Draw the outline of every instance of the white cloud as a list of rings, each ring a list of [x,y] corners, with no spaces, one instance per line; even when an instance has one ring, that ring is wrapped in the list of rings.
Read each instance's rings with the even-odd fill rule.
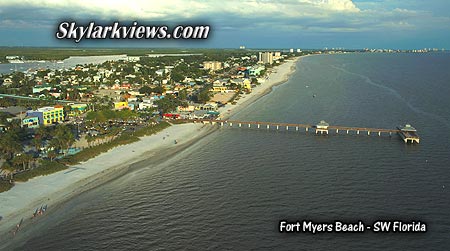
[[[413,29],[417,27],[427,27],[431,24],[438,25],[448,21],[448,17],[435,17],[431,12],[407,9],[403,6],[397,8],[390,6],[388,10],[383,8],[389,0],[378,2],[363,2],[374,8],[361,9],[351,0],[250,0],[246,1],[238,0],[206,0],[202,1],[168,0],[140,0],[130,1],[114,0],[110,1],[94,0],[81,0],[77,1],[65,0],[25,0],[19,2],[15,0],[1,0],[0,7],[2,14],[0,26],[13,25],[15,21],[32,25],[46,25],[53,27],[56,21],[63,19],[69,19],[77,21],[128,20],[129,21],[136,20],[140,22],[159,21],[168,22],[172,21],[181,22],[188,20],[212,22],[219,29],[233,29],[246,27],[250,29],[253,27],[283,30],[287,28],[323,32],[360,32],[387,28],[392,30],[407,29]]]
[[[213,0],[205,1],[192,1],[176,0],[154,1],[144,0],[126,1],[114,0],[110,1],[94,0],[81,0],[77,1],[63,0],[59,1],[53,0],[27,0],[19,2],[12,0],[5,0],[0,3],[0,7],[32,7],[45,8],[55,11],[50,15],[58,15],[58,13],[65,13],[68,8],[76,13],[84,13],[92,15],[100,15],[106,18],[116,17],[119,18],[129,17],[136,18],[169,18],[173,16],[188,18],[196,17],[213,13],[229,13],[243,15],[256,15],[281,14],[288,16],[312,15],[316,14],[321,15],[328,11],[339,12],[355,12],[359,10],[351,0],[285,0],[277,1],[257,0],[243,1],[237,0],[217,1]]]

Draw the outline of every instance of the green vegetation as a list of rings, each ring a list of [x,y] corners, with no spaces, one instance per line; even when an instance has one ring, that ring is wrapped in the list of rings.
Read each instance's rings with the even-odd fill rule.
[[[170,111],[175,111],[178,106],[186,106],[187,104],[179,99],[175,96],[170,94],[167,94],[164,98],[154,101],[154,104],[158,105],[159,110],[163,113],[172,112]]]
[[[67,169],[67,167],[63,164],[55,161],[41,160],[40,166],[32,169],[28,171],[24,172],[14,175],[14,179],[15,181],[24,182],[35,177],[48,175],[62,170]]]
[[[0,193],[3,192],[10,190],[14,185],[13,183],[9,183],[9,181],[4,180],[0,180]]]
[[[162,122],[154,126],[150,126],[142,128],[138,130],[133,133],[127,133],[123,134],[117,138],[107,143],[87,148],[80,152],[74,155],[66,157],[60,160],[62,163],[70,165],[76,164],[87,160],[97,156],[104,152],[106,152],[111,149],[118,146],[132,143],[138,141],[140,137],[153,134],[158,132],[170,126],[170,124],[166,122]]]
[[[227,58],[227,56],[223,56],[224,52],[235,54],[243,54],[246,50],[226,49],[189,49],[167,48],[155,48],[151,49],[145,48],[84,48],[80,49],[76,48],[69,48],[27,47],[0,47],[0,62],[7,62],[5,58],[7,56],[23,56],[25,60],[62,60],[70,57],[71,56],[91,56],[114,55],[126,54],[132,56],[143,56],[149,54],[172,53],[181,53],[202,54],[206,55],[213,60],[223,60]]]
[[[88,112],[85,119],[97,122],[104,122],[108,120],[117,119],[127,120],[133,118],[138,117],[137,113],[128,109],[122,109],[124,110],[116,111],[110,110],[92,111]]]
[[[138,141],[140,137],[156,133],[170,126],[170,124],[166,122],[161,122],[161,123],[151,126],[144,127],[134,132],[125,133],[113,140],[107,143],[88,148],[74,155],[65,157],[59,160],[40,160],[39,165],[35,167],[14,175],[13,176],[13,181],[24,182],[35,177],[51,174],[68,168],[67,165],[71,165],[86,161],[94,157],[115,147],[132,143]],[[24,170],[27,165],[26,164],[33,160],[30,155],[19,155],[12,158],[10,165],[8,162],[3,165],[3,169],[11,171],[17,169]],[[12,188],[14,184],[4,180],[0,180],[0,192],[6,191]],[[50,132],[45,129],[41,129],[42,130],[36,133],[43,139]],[[64,135],[65,129],[61,129],[55,128],[53,133],[56,135]],[[50,159],[50,154],[55,152],[51,150],[48,154]],[[55,153],[53,157],[57,157]]]

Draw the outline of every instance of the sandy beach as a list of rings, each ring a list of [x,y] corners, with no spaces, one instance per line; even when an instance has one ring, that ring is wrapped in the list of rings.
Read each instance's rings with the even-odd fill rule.
[[[214,130],[213,126],[198,124],[177,124],[153,135],[142,137],[140,141],[127,145],[117,147],[92,159],[69,168],[63,171],[46,176],[37,177],[23,183],[18,183],[9,191],[0,193],[0,214],[3,218],[0,222],[0,243],[11,238],[13,228],[23,217],[24,223],[21,228],[26,229],[27,225],[32,223],[30,219],[35,209],[45,204],[49,206],[49,213],[61,203],[83,192],[124,174],[129,170],[131,165],[144,160],[155,165],[160,163],[186,148]],[[288,80],[289,76],[294,72],[296,63],[299,58],[294,58],[274,68],[266,81],[253,89],[251,93],[240,98],[235,105],[228,104],[220,109],[222,119],[227,119],[255,101],[262,96],[270,92],[273,86],[280,84]],[[176,138],[178,144],[173,143]]]

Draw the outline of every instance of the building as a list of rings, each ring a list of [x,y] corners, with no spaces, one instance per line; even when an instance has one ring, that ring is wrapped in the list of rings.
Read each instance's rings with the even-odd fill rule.
[[[254,68],[253,67],[249,69],[248,70],[249,75],[252,76],[257,76],[261,75],[261,72],[265,70],[265,67],[261,66]]]
[[[51,86],[47,84],[42,84],[44,85],[37,85],[33,87],[32,92],[35,93],[39,93],[45,90],[49,91],[53,88]]]
[[[85,113],[87,109],[87,104],[71,104],[70,107],[71,109],[69,114],[67,115],[72,116],[76,116],[80,114]]]
[[[61,106],[56,106],[54,107],[43,107],[36,110],[31,110],[27,111],[27,117],[38,117],[39,123],[41,125],[48,125],[59,122],[64,120],[64,116],[63,107]]]
[[[329,123],[328,123],[323,120],[321,120],[316,126],[316,134],[320,133],[321,134],[328,134],[328,131]]]
[[[29,128],[35,128],[39,127],[39,118],[37,117],[27,117],[22,120],[22,127]]]
[[[294,49],[292,48],[288,50],[290,51],[288,52],[293,53],[294,51]]]
[[[273,56],[273,60],[275,60],[275,61],[280,59],[281,57],[281,52],[274,52]]]
[[[233,80],[232,81],[232,82],[242,87],[243,88],[248,90],[251,91],[251,81],[248,79],[235,79]]]
[[[122,102],[114,102],[114,108],[115,110],[130,109],[129,104],[128,106],[128,102],[124,102],[124,101]]]
[[[272,64],[273,62],[273,53],[271,52],[259,52],[259,62],[261,62],[265,64]]]
[[[213,71],[220,70],[223,68],[222,63],[218,61],[206,61],[204,62],[203,63],[203,68],[206,69]]]
[[[140,61],[140,57],[138,56],[127,56],[127,61],[130,62],[136,62]]]

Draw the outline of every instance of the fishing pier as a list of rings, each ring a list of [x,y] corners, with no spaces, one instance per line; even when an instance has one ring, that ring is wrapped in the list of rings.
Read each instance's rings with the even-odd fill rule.
[[[183,120],[189,122],[216,125],[223,127],[243,127],[263,129],[272,129],[288,131],[299,131],[310,132],[322,135],[329,135],[330,133],[339,134],[354,134],[358,135],[363,134],[369,135],[374,134],[380,136],[386,136],[384,135],[392,136],[392,134],[398,134],[405,143],[419,143],[420,139],[415,128],[408,124],[404,127],[399,127],[395,129],[369,128],[365,127],[358,127],[336,126],[330,125],[326,122],[322,120],[317,125],[303,124],[281,123],[270,122],[250,121],[226,120],[202,119],[198,119],[194,120]]]

